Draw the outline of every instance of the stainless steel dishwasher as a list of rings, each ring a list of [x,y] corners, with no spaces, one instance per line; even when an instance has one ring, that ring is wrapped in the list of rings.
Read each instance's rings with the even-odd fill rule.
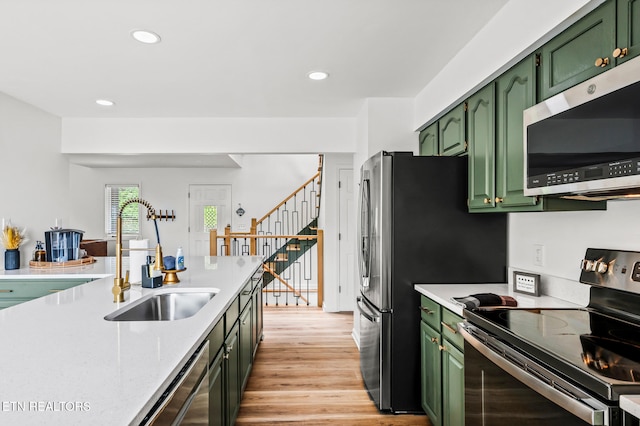
[[[145,425],[209,425],[209,368],[208,364],[209,342],[205,341],[191,357],[140,424]]]

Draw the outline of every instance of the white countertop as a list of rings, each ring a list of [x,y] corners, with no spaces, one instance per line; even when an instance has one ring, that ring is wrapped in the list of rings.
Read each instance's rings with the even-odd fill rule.
[[[620,398],[620,408],[626,412],[637,418],[640,418],[640,395],[621,395]]]
[[[138,424],[174,376],[220,318],[262,261],[260,257],[203,257],[186,259],[186,271],[179,273],[180,284],[150,290],[135,285],[125,293],[126,302],[120,304],[114,303],[112,293],[115,258],[101,258],[93,265],[49,271],[25,268],[0,274],[0,279],[86,277],[100,277],[97,280],[15,306],[0,311],[0,424],[31,425],[117,425]],[[163,291],[169,288],[216,288],[221,291],[193,317],[174,321],[142,322],[117,322],[104,320],[104,316],[151,292]]]
[[[543,295],[536,297],[521,293],[516,293],[506,284],[499,284],[491,283],[489,284],[480,283],[476,284],[416,284],[414,287],[418,292],[426,296],[455,313],[461,316],[463,315],[463,306],[452,301],[452,297],[465,297],[472,294],[483,293],[493,293],[499,295],[514,297],[517,301],[519,308],[574,308],[582,306],[560,299]]]

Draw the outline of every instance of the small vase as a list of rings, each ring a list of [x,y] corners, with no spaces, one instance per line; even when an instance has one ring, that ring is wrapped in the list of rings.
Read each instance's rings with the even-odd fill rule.
[[[4,270],[14,270],[20,268],[20,253],[18,249],[8,249],[5,251],[4,266]]]

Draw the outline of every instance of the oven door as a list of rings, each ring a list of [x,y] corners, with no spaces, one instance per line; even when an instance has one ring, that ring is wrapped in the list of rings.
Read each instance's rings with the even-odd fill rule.
[[[465,426],[486,425],[499,426],[516,425],[520,426],[537,425],[553,426],[594,425],[621,425],[617,404],[611,402],[607,405],[574,385],[569,383],[547,369],[476,327],[465,322],[458,327],[465,340],[464,346],[465,372]]]

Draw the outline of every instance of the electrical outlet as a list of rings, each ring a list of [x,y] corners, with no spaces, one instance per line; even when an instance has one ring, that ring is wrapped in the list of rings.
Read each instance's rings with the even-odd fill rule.
[[[534,244],[534,257],[533,261],[534,265],[539,266],[544,266],[545,260],[545,246],[541,244]]]

